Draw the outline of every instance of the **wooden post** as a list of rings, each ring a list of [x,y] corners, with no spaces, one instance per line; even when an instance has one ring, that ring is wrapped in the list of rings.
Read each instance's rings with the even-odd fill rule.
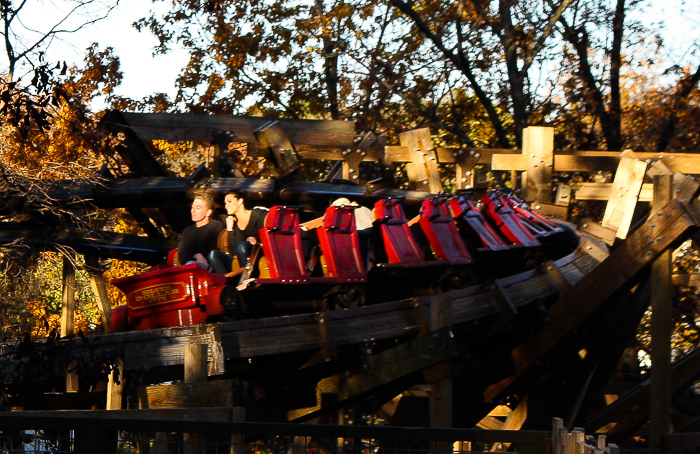
[[[673,287],[672,282],[672,250],[666,250],[652,263],[651,334],[651,360],[649,410],[650,414],[649,441],[651,449],[663,449],[663,436],[670,432],[671,372],[671,345],[672,323],[671,312]],[[672,175],[654,175],[654,183],[653,216],[657,215],[659,207],[663,206],[672,199]]]
[[[616,237],[622,239],[626,238],[630,228],[635,208],[639,198],[643,181],[647,167],[647,163],[638,159],[632,151],[627,150],[621,153],[618,167],[614,178],[613,185],[603,218],[602,222],[602,226],[616,230]]]
[[[63,281],[62,304],[61,326],[60,333],[61,337],[72,336],[74,333],[75,292],[76,288],[75,268],[70,258],[63,256]]]
[[[298,156],[295,149],[281,125],[278,121],[273,121],[265,124],[254,131],[255,136],[259,150],[269,150],[270,155],[274,160],[277,166],[280,176],[288,174],[295,170],[300,168],[300,164]]]
[[[124,373],[124,365],[122,359],[117,359],[117,370],[111,372],[108,378],[107,391],[107,398],[106,409],[111,410],[117,410],[122,408],[122,402],[124,378],[123,371]]]
[[[97,257],[86,255],[84,257],[87,271],[90,276],[91,289],[97,300],[101,309],[101,322],[105,331],[108,331],[111,318],[112,308],[103,273]]]
[[[532,126],[524,129],[523,134],[522,154],[526,157],[527,163],[527,170],[524,176],[522,184],[522,191],[523,199],[530,202],[537,201],[548,203],[552,203],[552,187],[551,178],[554,160],[553,149],[553,137],[554,129],[550,127],[536,127]]]
[[[229,454],[245,454],[244,436],[240,434],[231,434],[231,445]],[[233,407],[232,412],[232,422],[244,422],[246,419],[246,411],[245,407]]]
[[[197,383],[207,381],[207,360],[208,344],[202,344],[194,343],[185,345],[184,378],[184,383]],[[201,454],[205,451],[202,443],[204,439],[201,434],[183,433],[184,451],[187,454]]]
[[[453,151],[452,155],[456,163],[455,186],[460,189],[467,189],[475,186],[475,174],[474,170],[476,165],[481,157],[481,153],[474,150],[464,150],[461,149]]]
[[[451,361],[447,361],[432,368],[427,373],[437,377],[437,380],[430,382],[430,421],[431,427],[437,427],[452,428],[453,402],[453,390],[452,365]],[[451,299],[444,297],[436,297],[431,300],[431,318],[430,323],[431,331],[435,331],[446,326],[452,325],[452,314]],[[439,452],[452,452],[452,444],[448,441],[435,442],[434,447]]]
[[[439,177],[436,152],[432,142],[429,128],[423,128],[399,134],[400,145],[408,149],[412,164],[406,166],[409,179],[416,190],[434,193],[438,193],[442,191],[442,185]]]

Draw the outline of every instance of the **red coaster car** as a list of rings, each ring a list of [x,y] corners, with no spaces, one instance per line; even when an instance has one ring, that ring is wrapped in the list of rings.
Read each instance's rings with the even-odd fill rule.
[[[110,331],[114,332],[135,329],[139,330],[146,329],[189,325],[202,323],[236,312],[236,291],[234,287],[226,284],[226,277],[208,272],[195,263],[190,265],[155,267],[146,273],[114,280],[111,282],[126,295],[127,303],[116,308],[112,315]],[[172,263],[172,255],[177,252],[172,250],[169,262]]]

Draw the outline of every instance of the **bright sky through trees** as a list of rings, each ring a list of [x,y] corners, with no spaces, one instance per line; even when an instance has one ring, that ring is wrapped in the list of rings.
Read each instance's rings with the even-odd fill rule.
[[[171,2],[153,2],[145,0],[121,0],[107,18],[76,32],[63,35],[63,41],[53,41],[49,48],[48,61],[65,61],[69,65],[81,65],[85,50],[93,42],[98,42],[101,47],[111,46],[120,60],[124,79],[116,94],[134,99],[139,99],[160,92],[166,93],[172,97],[175,91],[174,82],[180,70],[186,65],[187,57],[184,52],[172,51],[167,55],[152,56],[152,49],[158,42],[148,31],[137,32],[131,24],[154,8],[165,13]],[[687,43],[697,36],[700,25],[700,3],[681,0],[650,0],[644,10],[646,19],[651,26],[663,25],[665,40],[675,57],[684,55],[687,62],[687,53],[694,49]],[[67,11],[67,2],[59,0],[48,2],[30,0],[25,7],[30,14],[22,14],[23,25],[28,29],[41,30],[50,26]],[[105,8],[112,4],[112,0],[96,0],[91,6],[95,15],[100,7]],[[74,23],[79,23],[86,18],[76,15]],[[695,48],[696,58],[700,58],[700,50]],[[93,109],[100,110],[104,106],[92,105]],[[0,67],[4,67],[6,63],[0,59]]]
[[[173,52],[164,56],[152,56],[152,49],[158,42],[149,32],[139,32],[131,25],[138,19],[148,14],[151,9],[159,8],[164,11],[168,4],[161,2],[154,4],[150,1],[138,0],[119,0],[118,4],[109,14],[107,18],[74,32],[60,34],[58,39],[51,41],[46,58],[50,62],[65,61],[68,66],[81,65],[85,54],[85,49],[93,42],[99,43],[101,49],[110,45],[119,57],[124,78],[121,86],[117,89],[116,94],[134,99],[139,99],[158,92],[174,94],[174,83],[179,71],[186,63],[187,56],[183,53]],[[48,2],[29,0],[20,15],[22,27],[16,27],[15,33],[23,38],[23,44],[29,43],[55,25],[69,10],[69,2],[62,1]],[[62,24],[61,29],[74,30],[86,21],[104,13],[115,0],[97,0],[87,12],[82,10],[75,13],[70,20]],[[0,59],[0,69],[4,70],[6,65],[4,59]],[[25,65],[18,70],[19,76],[27,69]],[[98,111],[103,106],[93,106]]]

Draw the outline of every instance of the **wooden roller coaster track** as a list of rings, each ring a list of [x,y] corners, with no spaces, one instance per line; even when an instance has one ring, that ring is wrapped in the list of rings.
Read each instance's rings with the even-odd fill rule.
[[[621,357],[649,305],[652,285],[659,287],[656,268],[672,249],[693,236],[700,224],[696,194],[698,186],[677,171],[670,187],[671,166],[652,166],[630,154],[603,156],[622,166],[643,162],[643,170],[629,170],[633,183],[617,181],[606,187],[578,188],[611,199],[603,225],[586,220],[578,229],[570,225],[568,253],[510,276],[491,279],[460,289],[347,309],[132,332],[60,338],[56,367],[71,370],[70,365],[101,358],[118,358],[119,370],[106,378],[107,391],[77,392],[75,399],[44,397],[15,404],[27,409],[93,407],[111,409],[244,407],[247,420],[303,422],[359,407],[380,413],[389,424],[462,427],[549,428],[553,417],[563,417],[568,427],[579,426],[625,440],[649,419],[648,401],[637,388],[610,405],[600,404]],[[133,259],[152,264],[159,263],[176,242],[162,234],[149,210],[157,210],[176,231],[186,225],[186,204],[194,189],[205,188],[217,193],[243,187],[253,198],[274,204],[292,201],[311,212],[327,205],[330,199],[343,196],[364,202],[399,196],[413,208],[436,186],[437,163],[456,165],[457,178],[479,187],[476,166],[493,164],[492,169],[528,170],[532,204],[559,214],[556,203],[543,199],[552,171],[530,166],[524,156],[505,164],[512,150],[445,150],[426,145],[424,131],[401,138],[401,146],[386,146],[380,139],[358,135],[346,124],[262,119],[111,113],[102,122],[116,140],[115,151],[133,174],[117,176],[105,170],[100,181],[64,182],[45,189],[51,200],[66,206],[87,201],[98,210],[124,206],[144,228],[148,239],[109,232],[87,232],[57,224],[39,232],[32,221],[0,228],[0,243],[18,241],[40,249],[59,243],[87,255]],[[189,177],[169,177],[143,143],[153,139],[212,141],[217,144],[217,163],[231,140],[249,144],[249,155],[274,160],[276,176],[266,180],[245,178],[216,166],[212,177],[201,170]],[[303,157],[338,161],[337,176],[346,183],[361,174],[361,162],[408,162],[411,190],[384,187],[381,180],[354,179],[355,185],[305,181],[297,168]],[[694,352],[670,369],[670,389],[682,389],[700,375],[700,360]],[[650,199],[644,176],[655,178],[653,209],[633,223],[627,192],[633,210],[639,200]],[[559,167],[581,159],[589,170],[595,167],[589,155],[548,158]],[[531,154],[538,130],[525,137]],[[508,408],[506,423],[494,410]],[[615,200],[615,193],[623,185],[628,191]],[[684,163],[695,170],[695,159]]]

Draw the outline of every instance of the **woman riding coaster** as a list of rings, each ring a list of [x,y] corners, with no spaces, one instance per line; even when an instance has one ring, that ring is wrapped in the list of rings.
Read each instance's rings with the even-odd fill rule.
[[[208,259],[214,272],[218,274],[228,274],[232,269],[233,258],[236,257],[240,268],[244,268],[255,244],[259,243],[259,230],[264,227],[265,218],[268,212],[267,208],[257,206],[249,208],[247,196],[241,191],[231,190],[225,194],[224,203],[227,213],[226,226],[229,254],[224,253],[217,249],[210,252]]]

